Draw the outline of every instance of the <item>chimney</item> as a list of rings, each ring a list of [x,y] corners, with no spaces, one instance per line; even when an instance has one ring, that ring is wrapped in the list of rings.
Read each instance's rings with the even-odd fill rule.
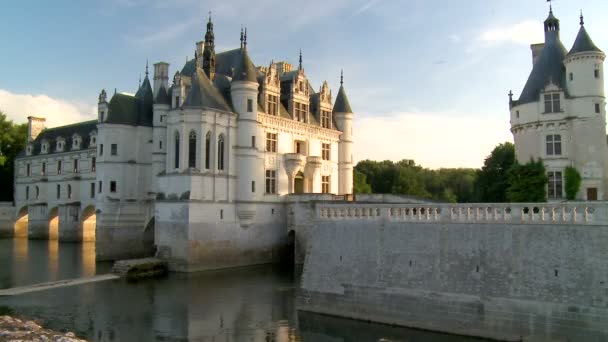
[[[539,43],[537,44],[533,44],[530,46],[532,51],[533,65],[534,65],[540,56],[541,53],[544,48],[545,44],[543,43]]]
[[[45,123],[46,119],[32,116],[28,116],[28,130],[27,143],[31,143],[44,129],[45,127]]]
[[[159,62],[154,65],[153,87],[154,95],[156,96],[162,84],[168,92],[168,81],[169,63],[163,62]]]

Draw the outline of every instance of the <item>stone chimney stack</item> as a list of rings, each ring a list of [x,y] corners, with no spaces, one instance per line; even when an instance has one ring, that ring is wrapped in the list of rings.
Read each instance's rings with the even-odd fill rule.
[[[164,86],[167,92],[169,88],[168,83],[169,63],[163,62],[159,62],[154,65],[153,88],[155,98],[161,86]]]
[[[45,123],[46,119],[44,118],[36,117],[32,116],[28,116],[28,130],[27,143],[30,143],[43,131],[45,127]]]

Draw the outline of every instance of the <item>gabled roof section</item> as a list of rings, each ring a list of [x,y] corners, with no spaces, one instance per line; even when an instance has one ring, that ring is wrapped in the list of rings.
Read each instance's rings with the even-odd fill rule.
[[[38,155],[41,151],[41,145],[43,141],[47,141],[49,144],[49,150],[47,154],[59,153],[56,150],[56,143],[58,138],[63,138],[66,144],[65,147],[64,152],[70,152],[73,143],[72,138],[76,135],[80,136],[82,139],[79,150],[89,149],[90,145],[89,135],[92,133],[97,131],[97,120],[92,120],[74,124],[45,129],[40,133],[32,143],[32,155]],[[25,157],[25,151],[22,151],[19,155],[19,157]]]
[[[594,43],[583,25],[581,25],[577,36],[572,48],[568,54],[569,56],[577,53],[586,52],[596,52],[603,53],[603,51],[598,48]]]
[[[192,77],[192,86],[190,92],[187,96],[183,106],[186,107],[202,107],[226,111],[231,111],[231,109],[222,96],[211,82],[202,69],[198,68]]]
[[[550,39],[547,40],[543,49],[531,72],[517,103],[517,105],[535,102],[539,101],[539,97],[541,90],[545,88],[551,82],[559,86],[563,91],[567,91],[566,82],[566,73],[563,61],[567,53],[567,51],[557,36],[553,35]]]
[[[247,53],[247,49],[243,49],[240,54],[240,58],[235,68],[235,74],[233,78],[233,82],[236,81],[244,81],[253,82],[257,83],[257,75],[256,70]]]
[[[336,98],[333,110],[333,113],[340,113],[338,112],[347,113],[353,113],[343,85],[341,85]]]

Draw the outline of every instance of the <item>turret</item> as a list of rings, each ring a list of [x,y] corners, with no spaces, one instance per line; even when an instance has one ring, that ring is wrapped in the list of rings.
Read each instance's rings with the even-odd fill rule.
[[[239,61],[231,85],[231,97],[234,110],[238,115],[237,125],[238,129],[237,145],[235,151],[236,168],[239,172],[237,179],[237,214],[243,227],[250,224],[255,220],[256,207],[253,202],[261,199],[264,189],[263,180],[263,172],[264,168],[263,159],[259,155],[258,144],[259,146],[257,117],[258,109],[258,85],[255,68],[248,56],[246,45],[246,38],[244,38]]]
[[[339,195],[353,194],[353,158],[352,154],[353,138],[353,113],[343,85],[343,74],[341,74],[340,87],[335,102],[333,110],[333,115],[335,119],[337,127],[341,132],[338,149],[339,151],[338,159],[339,177]]]
[[[107,95],[105,89],[102,89],[99,96],[98,105],[98,122],[100,123],[105,122],[106,118],[107,120],[108,108]]]
[[[584,19],[581,13],[580,20],[580,28],[573,46],[565,58],[564,63],[566,68],[569,94],[573,97],[598,97],[595,101],[603,101],[604,93],[603,65],[606,55],[593,42],[586,30],[584,24]]]
[[[215,50],[214,39],[213,24],[211,19],[211,15],[209,15],[209,20],[207,24],[207,28],[205,36],[204,47],[202,58],[202,67],[205,73],[210,80],[213,81],[215,74]]]

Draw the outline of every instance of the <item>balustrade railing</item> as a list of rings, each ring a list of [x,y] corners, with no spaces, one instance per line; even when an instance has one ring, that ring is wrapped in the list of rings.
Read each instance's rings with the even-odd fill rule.
[[[318,220],[387,220],[392,222],[463,223],[519,223],[542,224],[566,224],[570,223],[594,225],[608,225],[608,203],[602,202],[570,202],[568,203],[542,203],[468,204],[386,204],[328,203],[318,204],[316,210]]]

